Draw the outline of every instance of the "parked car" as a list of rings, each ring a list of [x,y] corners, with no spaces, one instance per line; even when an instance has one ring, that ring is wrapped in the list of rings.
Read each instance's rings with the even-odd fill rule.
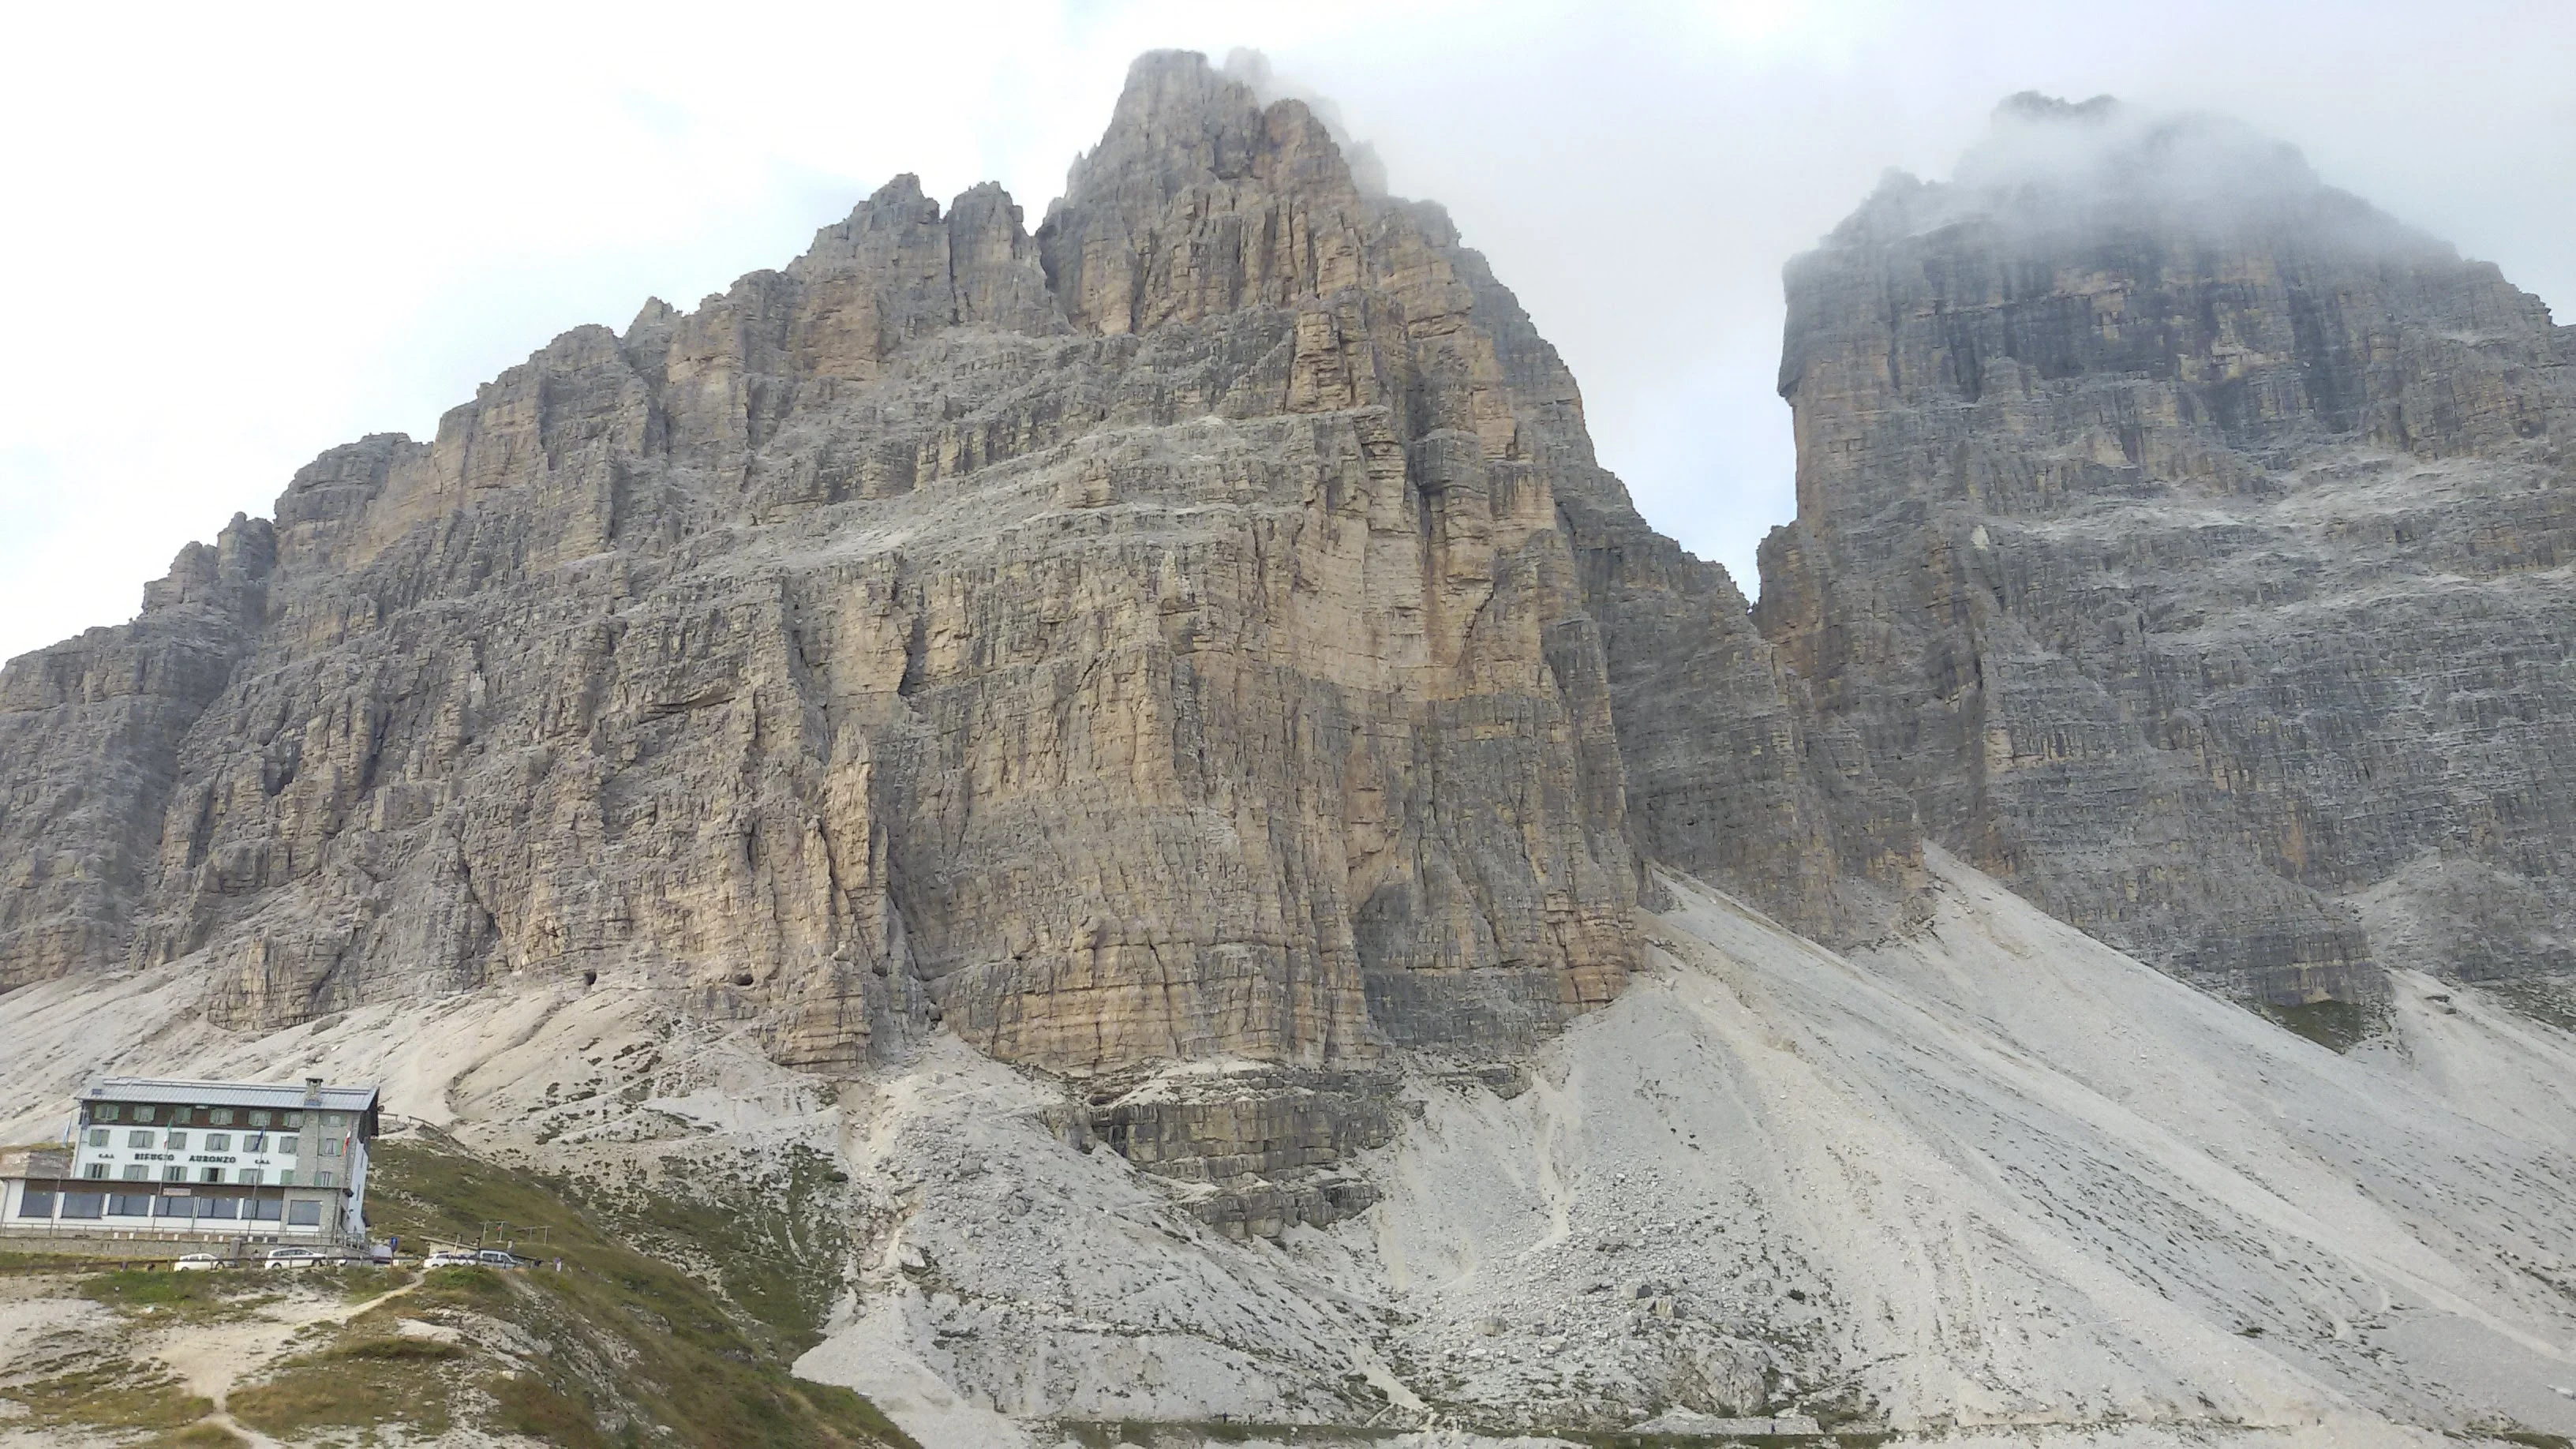
[[[478,1262],[478,1255],[471,1250],[455,1249],[444,1249],[432,1252],[424,1259],[423,1268],[431,1268],[473,1266]]]
[[[286,1247],[273,1250],[267,1254],[264,1266],[273,1270],[322,1266],[334,1261],[333,1256],[312,1248]]]
[[[174,1271],[206,1271],[219,1269],[227,1265],[225,1260],[213,1254],[198,1253],[181,1256],[173,1264]]]
[[[475,1254],[476,1261],[485,1266],[509,1268],[523,1268],[527,1266],[526,1262],[509,1251],[494,1249],[484,1249]]]

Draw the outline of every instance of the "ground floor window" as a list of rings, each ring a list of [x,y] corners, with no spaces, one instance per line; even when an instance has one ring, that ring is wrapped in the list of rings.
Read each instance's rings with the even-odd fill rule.
[[[228,1197],[212,1197],[199,1200],[200,1204],[198,1215],[201,1219],[233,1219],[237,1217],[239,1200]]]
[[[320,1226],[322,1204],[314,1201],[300,1201],[289,1204],[287,1222],[291,1226]]]
[[[194,1198],[160,1197],[154,1203],[154,1216],[162,1218],[193,1218]]]
[[[23,1193],[17,1215],[22,1218],[52,1218],[55,1208],[56,1196],[55,1192],[30,1190]]]
[[[62,1195],[60,1217],[67,1219],[96,1219],[102,1216],[104,1205],[104,1194],[90,1192],[70,1192]]]
[[[119,1193],[111,1195],[107,1211],[113,1216],[141,1217],[149,1215],[153,1198],[147,1194]]]
[[[276,1222],[280,1220],[283,1203],[275,1199],[253,1199],[244,1205],[243,1218],[257,1221]]]

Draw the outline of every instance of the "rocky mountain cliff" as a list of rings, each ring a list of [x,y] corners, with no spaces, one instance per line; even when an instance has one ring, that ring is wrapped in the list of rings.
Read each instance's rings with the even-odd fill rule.
[[[2575,1038],[2493,984],[2567,980],[2576,845],[2569,492],[2576,336],[2494,273],[2322,186],[2294,155],[2221,122],[2020,97],[1948,184],[1895,177],[1791,271],[1783,388],[1798,425],[1800,518],[1765,543],[1761,603],[1651,529],[1593,455],[1569,371],[1438,208],[1374,194],[1316,115],[1178,53],[1140,60],[1106,133],[1036,229],[990,185],[940,206],[898,177],[781,271],[556,340],[417,441],[373,436],[316,459],[276,505],[183,552],[139,614],[0,672],[0,1114],[31,1141],[95,1073],[360,1077],[458,1148],[678,1226],[649,1242],[744,1310],[792,1311],[801,1375],[868,1394],[925,1446],[1243,1439],[1245,1421],[1421,1435],[1940,1436],[1950,1444],[2522,1444],[2573,1431]],[[2266,1005],[2374,998],[2374,1035],[2329,1051],[2170,976]],[[744,1286],[705,1248],[729,1232],[794,1247]],[[587,1393],[550,1348],[513,1372]]]
[[[198,957],[222,1022],[273,1027],[380,997],[537,974],[642,971],[716,1017],[766,1021],[782,1061],[842,1065],[935,1022],[998,1056],[1077,1072],[1223,1053],[1304,1066],[1364,1059],[1388,1045],[1507,1049],[1616,994],[1637,951],[1631,915],[1649,855],[1728,879],[1823,933],[1873,915],[1913,854],[1907,815],[1874,816],[1851,730],[1812,730],[1729,581],[1650,531],[1591,453],[1574,380],[1438,209],[1362,193],[1328,130],[1298,101],[1269,104],[1190,54],[1140,61],[1105,135],[1035,233],[994,186],[939,206],[899,177],[782,271],[754,273],[686,314],[654,301],[626,329],[569,332],[445,417],[434,441],[372,436],[299,472],[274,511],[182,556],[138,619],[14,661],[0,680],[0,984]]]
[[[639,971],[719,1018],[762,1022],[784,1062],[847,1065],[936,1023],[1002,1057],[1083,1072],[1223,1053],[1303,1067],[1366,1061],[1390,1045],[1513,1051],[1620,989],[1647,859],[1732,887],[1819,939],[1854,943],[1904,925],[1925,832],[2099,937],[2230,992],[2273,1001],[2372,995],[2378,962],[2506,979],[2566,970],[2576,833],[2568,556],[2576,336],[2495,273],[2323,186],[2294,154],[2219,121],[2017,97],[1950,184],[1895,177],[1791,273],[1783,389],[1798,422],[1800,518],[1765,543],[1762,606],[1647,526],[1592,454],[1574,379],[1438,208],[1365,192],[1318,118],[1174,52],[1141,60],[1104,136],[1035,232],[995,186],[937,205],[899,177],[792,262],[681,312],[653,301],[622,334],[579,328],[485,387],[426,443],[382,435],[331,451],[298,474],[274,511],[183,553],[134,620],[10,662],[0,689],[0,986],[108,967],[200,960],[219,1021],[277,1026],[381,997],[533,974]]]
[[[2081,928],[2193,979],[2273,1002],[2374,995],[2377,963],[2479,979],[2564,974],[2576,960],[2576,574],[2576,334],[2497,273],[2321,184],[2297,154],[2224,121],[2020,96],[1946,185],[1893,176],[1817,250],[1792,264],[1781,390],[1797,418],[1799,518],[1764,544],[1761,628],[1793,665],[1826,728],[1845,728],[1918,810],[1923,830]]]

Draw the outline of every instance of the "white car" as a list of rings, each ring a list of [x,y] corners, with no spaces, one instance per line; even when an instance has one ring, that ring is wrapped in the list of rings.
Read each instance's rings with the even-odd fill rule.
[[[478,1260],[476,1252],[459,1249],[447,1249],[432,1252],[423,1260],[423,1267],[430,1269],[445,1267],[474,1266]]]
[[[205,1271],[216,1270],[226,1266],[224,1259],[212,1254],[199,1253],[186,1255],[177,1259],[172,1266],[175,1271]]]
[[[316,1249],[290,1247],[275,1249],[267,1254],[264,1265],[268,1270],[289,1269],[321,1266],[334,1261],[332,1257]]]

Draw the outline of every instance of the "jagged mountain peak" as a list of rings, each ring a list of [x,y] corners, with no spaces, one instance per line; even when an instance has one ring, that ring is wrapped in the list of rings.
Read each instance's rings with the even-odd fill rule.
[[[1183,49],[1149,52],[1134,62],[1101,141],[1072,165],[1063,202],[1077,205],[1104,191],[1122,191],[1143,183],[1158,184],[1166,201],[1185,188],[1211,180],[1238,181],[1256,175],[1265,157],[1288,150],[1318,164],[1317,179],[1350,179],[1331,129],[1304,101],[1294,98],[1265,99],[1261,92],[1267,68],[1238,66],[1239,74],[1212,65],[1204,54]]]

